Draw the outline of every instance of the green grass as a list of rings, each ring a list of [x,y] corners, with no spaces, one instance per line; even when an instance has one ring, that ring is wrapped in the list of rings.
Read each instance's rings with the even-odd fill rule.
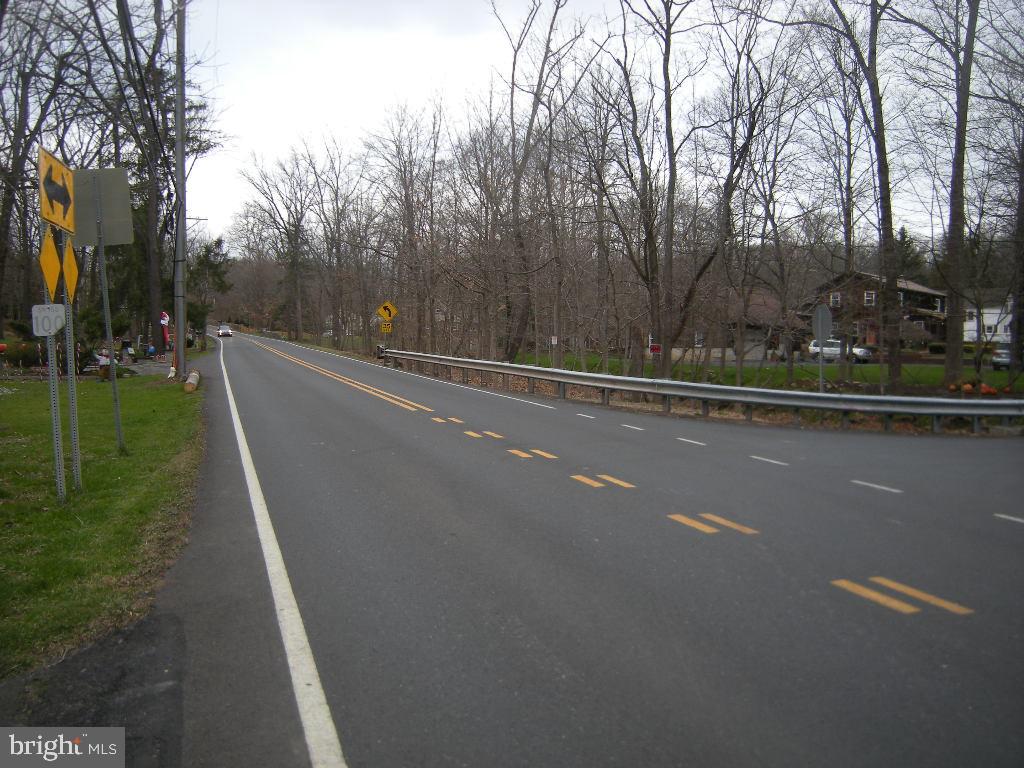
[[[192,491],[202,451],[201,397],[184,394],[180,383],[149,376],[118,380],[127,455],[119,455],[116,443],[110,385],[85,376],[78,383],[79,419],[84,491],[73,491],[66,385],[61,383],[68,498],[62,505],[56,497],[47,382],[0,380],[0,679],[62,654],[138,617],[146,606],[150,592],[183,543]]]

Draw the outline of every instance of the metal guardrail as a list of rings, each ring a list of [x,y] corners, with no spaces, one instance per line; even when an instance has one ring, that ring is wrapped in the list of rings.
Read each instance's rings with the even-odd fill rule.
[[[703,416],[708,416],[711,402],[724,402],[745,405],[747,421],[752,419],[753,406],[762,406],[794,410],[797,420],[802,409],[841,412],[843,428],[848,426],[850,413],[882,414],[887,432],[895,415],[931,416],[934,433],[942,432],[942,419],[954,417],[971,419],[973,431],[979,432],[982,417],[998,417],[1007,425],[1010,419],[1024,417],[1024,399],[965,399],[817,393],[731,386],[660,379],[625,377],[464,358],[458,358],[378,347],[378,358],[413,361],[462,370],[464,382],[468,382],[468,372],[472,370],[527,379],[530,393],[536,380],[557,382],[559,396],[565,398],[565,385],[578,385],[601,390],[603,403],[608,404],[611,391],[633,392],[662,396],[665,411],[670,410],[672,398],[700,401]]]

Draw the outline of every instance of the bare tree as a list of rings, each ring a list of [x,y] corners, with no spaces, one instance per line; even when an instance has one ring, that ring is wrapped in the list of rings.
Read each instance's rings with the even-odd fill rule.
[[[257,197],[251,205],[250,212],[264,230],[272,234],[275,254],[285,267],[288,293],[292,309],[291,331],[295,339],[303,340],[303,278],[308,260],[306,251],[307,239],[306,226],[314,198],[315,184],[302,157],[294,148],[286,160],[278,160],[269,169],[253,156],[251,168],[243,171],[242,176],[251,186]]]
[[[965,178],[969,109],[980,0],[950,3],[945,0],[928,0],[908,14],[889,7],[891,17],[911,31],[912,82],[925,89],[943,107],[934,118],[947,125],[952,114],[953,143],[948,192],[948,219],[941,273],[947,286],[945,384],[957,383],[962,377],[964,300],[965,197]],[[917,73],[926,73],[931,76],[922,77]]]

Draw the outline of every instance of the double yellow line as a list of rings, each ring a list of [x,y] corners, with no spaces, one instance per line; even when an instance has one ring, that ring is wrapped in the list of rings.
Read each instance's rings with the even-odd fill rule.
[[[368,394],[379,398],[408,411],[418,411],[433,412],[433,409],[426,406],[344,376],[307,362],[269,346],[253,340],[252,343],[261,348],[271,352],[289,361]]]

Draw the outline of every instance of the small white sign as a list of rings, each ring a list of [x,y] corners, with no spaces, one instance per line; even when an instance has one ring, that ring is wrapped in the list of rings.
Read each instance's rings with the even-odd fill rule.
[[[65,327],[65,308],[63,304],[32,305],[32,320],[33,334],[38,337],[53,336]]]
[[[551,346],[557,346],[558,344],[558,336],[552,334],[551,339]]]

